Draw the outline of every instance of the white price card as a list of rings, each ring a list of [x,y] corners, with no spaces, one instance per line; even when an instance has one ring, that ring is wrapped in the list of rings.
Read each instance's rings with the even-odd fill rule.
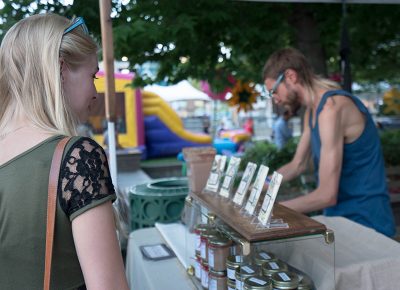
[[[241,159],[236,157],[231,157],[229,163],[223,182],[219,193],[222,197],[229,198],[230,193],[232,189],[233,183],[237,174]]]
[[[269,184],[268,189],[265,195],[263,203],[259,212],[258,219],[264,227],[268,224],[272,211],[273,206],[282,180],[283,176],[277,172],[274,172],[272,176],[271,180]]]
[[[250,161],[247,165],[240,183],[238,188],[234,196],[233,202],[238,206],[242,206],[243,202],[252,179],[257,167],[257,165],[251,162]]]
[[[252,216],[254,212],[260,196],[268,174],[269,169],[267,166],[261,165],[258,171],[258,173],[255,181],[252,188],[249,198],[246,203],[245,210]]]
[[[225,169],[226,160],[226,156],[220,155],[216,155],[213,162],[211,170],[205,189],[211,192],[217,192],[219,187],[220,181]]]

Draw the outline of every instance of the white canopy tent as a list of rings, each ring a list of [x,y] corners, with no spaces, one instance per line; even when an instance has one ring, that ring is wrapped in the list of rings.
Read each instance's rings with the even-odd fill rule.
[[[169,86],[151,85],[145,86],[144,89],[146,91],[152,92],[158,95],[163,99],[168,102],[181,101],[198,100],[205,101],[212,101],[212,99],[205,93],[193,87],[186,79],[176,84]]]

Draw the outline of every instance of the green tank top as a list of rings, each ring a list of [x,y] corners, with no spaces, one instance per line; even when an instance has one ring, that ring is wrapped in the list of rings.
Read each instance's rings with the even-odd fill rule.
[[[47,196],[48,179],[52,157],[55,147],[62,136],[53,136],[0,166],[0,289],[42,289],[43,285]],[[74,244],[70,219],[62,209],[58,199],[56,213],[51,282],[51,289],[75,289],[85,283],[79,263]],[[115,198],[114,192],[79,210],[79,214],[101,203]],[[79,137],[74,137],[66,147],[65,154]]]

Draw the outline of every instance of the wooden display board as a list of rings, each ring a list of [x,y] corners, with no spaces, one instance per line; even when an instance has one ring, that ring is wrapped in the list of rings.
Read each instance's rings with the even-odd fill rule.
[[[239,208],[234,207],[233,203],[216,195],[205,193],[191,193],[192,197],[221,219],[228,225],[235,230],[249,242],[264,241],[302,236],[306,235],[321,234],[325,233],[326,229],[325,225],[322,224],[304,215],[279,204],[275,204],[273,210],[273,218],[276,219],[282,218],[284,222],[289,224],[289,228],[268,228],[260,227],[260,225],[252,224],[252,218],[243,216],[239,211]]]

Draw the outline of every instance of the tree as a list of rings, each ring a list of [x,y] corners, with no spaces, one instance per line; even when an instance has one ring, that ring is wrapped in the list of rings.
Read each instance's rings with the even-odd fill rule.
[[[268,3],[221,0],[141,0],[131,1],[113,0],[114,32],[115,57],[127,56],[133,68],[146,62],[153,61],[160,64],[156,79],[150,79],[145,76],[134,78],[137,85],[164,80],[174,83],[186,78],[205,79],[212,83],[214,90],[222,90],[227,84],[227,75],[233,75],[236,79],[250,80],[261,82],[261,72],[263,64],[271,52],[281,47],[292,46],[301,50],[310,60],[316,72],[326,76],[339,71],[339,56],[340,24],[342,17],[342,8],[340,4]],[[400,5],[366,5],[354,4],[347,6],[348,23],[352,53],[350,57],[354,80],[358,82],[374,82],[384,80],[394,82],[400,81],[397,69],[400,63],[400,21]],[[97,0],[75,0],[73,6],[64,6],[60,1],[21,0],[17,1],[3,1],[5,6],[0,12],[2,23],[0,29],[4,31],[22,17],[41,11],[53,11],[70,17],[74,15],[83,16],[93,34],[100,40],[100,30],[98,4]]]

